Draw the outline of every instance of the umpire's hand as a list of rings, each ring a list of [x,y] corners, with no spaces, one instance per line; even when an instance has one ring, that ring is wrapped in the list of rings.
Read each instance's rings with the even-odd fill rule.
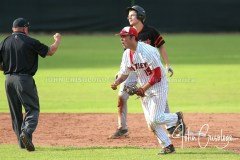
[[[60,44],[61,38],[61,34],[59,33],[55,33],[54,37],[53,35],[55,41],[58,41]]]

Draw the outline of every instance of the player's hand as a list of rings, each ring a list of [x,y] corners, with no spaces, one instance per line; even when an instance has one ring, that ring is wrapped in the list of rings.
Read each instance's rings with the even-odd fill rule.
[[[61,41],[61,34],[59,33],[55,33],[55,35],[53,37],[55,41]]]
[[[112,83],[114,84],[111,84],[111,88],[114,90],[118,89],[117,88],[117,84],[116,83]]]
[[[170,72],[170,77],[172,77],[174,72],[172,68],[170,67],[172,66],[166,66],[166,69],[169,74]]]
[[[142,89],[141,87],[137,89],[136,94],[137,95],[141,97],[144,97],[145,96],[145,92],[143,88]]]

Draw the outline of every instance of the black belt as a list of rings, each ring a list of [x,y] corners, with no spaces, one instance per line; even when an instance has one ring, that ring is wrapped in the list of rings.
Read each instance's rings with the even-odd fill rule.
[[[9,73],[5,75],[10,75],[11,77],[11,75],[24,76],[33,76],[29,74],[17,73]]]

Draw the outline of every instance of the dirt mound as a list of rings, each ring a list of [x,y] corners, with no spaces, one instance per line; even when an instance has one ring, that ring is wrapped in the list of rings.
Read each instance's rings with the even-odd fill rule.
[[[115,131],[117,122],[117,114],[66,114],[62,113],[58,114],[51,114],[41,113],[38,127],[33,136],[33,141],[36,146],[76,146],[81,147],[104,146],[126,146],[149,147],[159,147],[159,144],[154,136],[147,128],[146,122],[143,114],[128,114],[129,137],[120,139],[108,139],[108,136]],[[183,138],[172,138],[173,143],[176,147],[189,148],[193,147],[196,148],[212,147],[223,148],[229,150],[233,150],[240,153],[240,122],[239,124],[240,114],[211,114],[189,113],[184,115],[188,128],[187,133],[190,135]],[[17,144],[16,137],[12,129],[10,115],[5,113],[0,113],[0,143],[9,144]],[[201,131],[201,136],[198,136],[198,131]]]

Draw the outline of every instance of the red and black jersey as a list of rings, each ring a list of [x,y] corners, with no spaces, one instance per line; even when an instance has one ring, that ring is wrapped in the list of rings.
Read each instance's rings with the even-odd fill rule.
[[[143,29],[138,33],[138,40],[146,43],[158,48],[165,43],[164,39],[163,38],[155,28],[145,25],[144,25]]]

